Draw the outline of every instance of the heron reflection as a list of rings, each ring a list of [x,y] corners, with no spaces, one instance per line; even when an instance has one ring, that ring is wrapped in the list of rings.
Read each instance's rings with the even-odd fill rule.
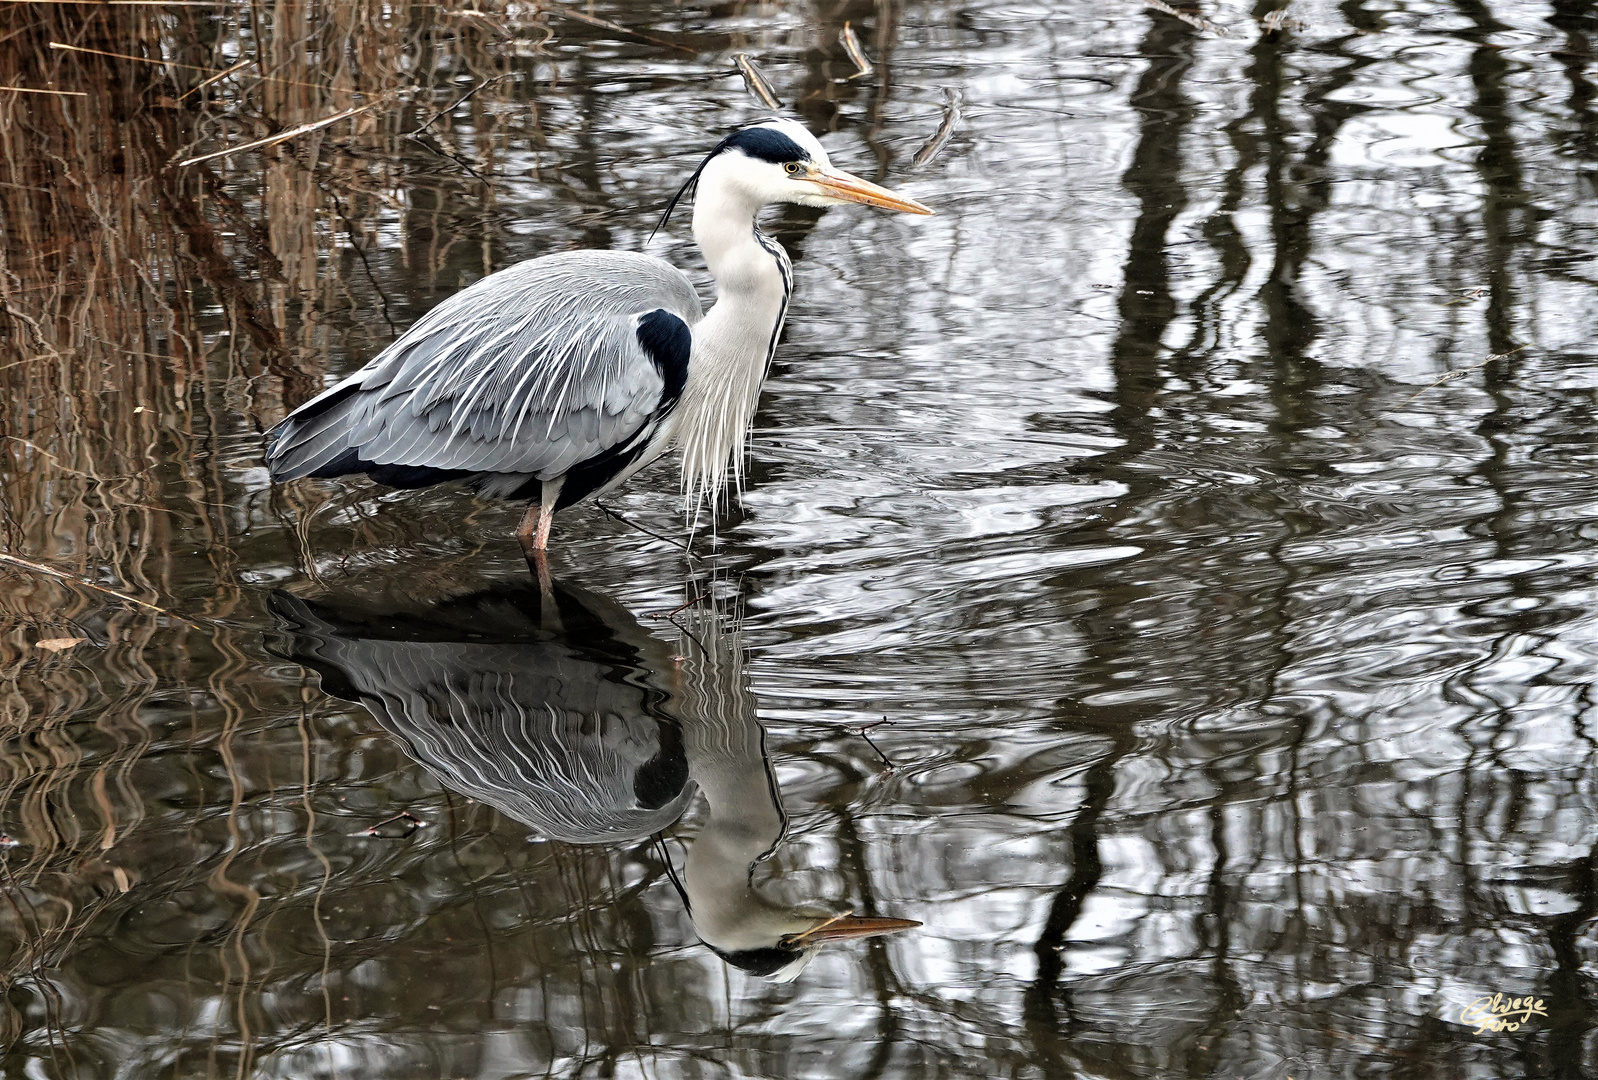
[[[598,594],[556,582],[548,592],[529,586],[504,586],[438,604],[422,612],[375,615],[275,593],[273,610],[291,637],[290,657],[320,673],[325,691],[360,703],[444,785],[531,827],[539,836],[575,844],[626,844],[660,833],[683,815],[697,790],[706,797],[709,818],[689,846],[682,873],[672,876],[700,940],[729,963],[758,976],[784,981],[794,978],[825,943],[884,934],[920,925],[910,920],[843,915],[820,904],[782,905],[765,898],[752,882],[756,865],[777,851],[787,824],[752,695],[744,682],[740,644],[711,617],[686,634],[681,658],[619,604]]]

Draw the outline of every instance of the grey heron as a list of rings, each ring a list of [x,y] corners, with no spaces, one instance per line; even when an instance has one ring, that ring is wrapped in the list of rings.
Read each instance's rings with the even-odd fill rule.
[[[927,206],[836,168],[817,139],[795,120],[773,119],[733,131],[713,148],[667,206],[658,229],[694,185],[693,234],[717,287],[717,300],[706,314],[688,275],[665,261],[642,253],[587,250],[544,255],[491,274],[439,304],[359,371],[300,406],[268,433],[267,461],[273,481],[362,473],[390,488],[418,488],[456,479],[486,496],[530,500],[517,535],[530,557],[543,558],[553,514],[619,484],[673,447],[681,448],[683,486],[689,498],[715,501],[731,475],[738,478],[745,441],[788,308],[793,273],[785,250],[757,226],[762,207],[783,202],[814,206],[860,203],[916,214],[932,214]]]
[[[554,582],[548,587],[500,586],[414,612],[352,612],[275,593],[271,606],[292,640],[285,654],[320,673],[324,691],[362,703],[441,783],[529,826],[541,837],[577,844],[625,844],[662,832],[684,814],[697,791],[707,799],[708,817],[690,843],[681,875],[672,877],[701,941],[726,961],[760,977],[788,981],[828,942],[888,934],[920,925],[910,920],[842,914],[821,904],[780,905],[769,900],[751,883],[756,865],[773,855],[788,825],[753,698],[743,679],[741,647],[714,616],[702,619],[685,642],[681,663],[622,606],[598,594]]]

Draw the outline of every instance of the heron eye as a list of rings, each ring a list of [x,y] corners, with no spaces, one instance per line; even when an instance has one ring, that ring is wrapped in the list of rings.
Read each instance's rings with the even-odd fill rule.
[[[790,175],[798,175],[802,170],[802,165],[798,162],[791,162],[785,164],[785,171]]]

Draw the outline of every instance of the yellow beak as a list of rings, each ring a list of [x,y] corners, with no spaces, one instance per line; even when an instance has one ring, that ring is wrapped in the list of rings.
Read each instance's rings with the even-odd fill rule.
[[[840,915],[824,921],[808,931],[795,935],[789,940],[793,946],[798,947],[829,942],[873,937],[901,931],[923,925],[918,921],[902,919]]]
[[[881,207],[902,212],[924,215],[935,214],[932,209],[912,199],[902,196],[847,172],[829,167],[819,170],[804,178],[819,187],[826,195],[848,201]]]

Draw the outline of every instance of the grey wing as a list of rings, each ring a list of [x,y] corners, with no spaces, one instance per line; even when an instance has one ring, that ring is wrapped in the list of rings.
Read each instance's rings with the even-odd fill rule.
[[[687,276],[656,258],[619,252],[572,252],[529,261],[492,275],[440,304],[362,370],[301,407],[274,430],[268,460],[274,480],[352,471],[375,464],[477,473],[527,474],[550,480],[589,459],[641,436],[668,397],[665,392],[673,377],[646,349],[637,334],[641,317],[661,308],[690,327],[703,314]]]
[[[617,659],[558,639],[517,643],[405,639],[404,621],[398,638],[336,626],[327,610],[280,592],[269,599],[280,626],[289,632],[292,658],[320,672],[328,691],[359,700],[388,731],[402,740],[413,756],[447,786],[531,826],[547,837],[578,843],[629,841],[661,830],[679,817],[695,790],[685,761],[677,760],[654,798],[639,797],[639,771],[659,770],[662,757],[682,759],[682,744],[669,742],[655,703],[660,693]],[[483,603],[478,626],[488,637],[497,634],[512,606]],[[661,642],[644,640],[652,668],[670,667]],[[604,609],[587,613],[603,619]]]

